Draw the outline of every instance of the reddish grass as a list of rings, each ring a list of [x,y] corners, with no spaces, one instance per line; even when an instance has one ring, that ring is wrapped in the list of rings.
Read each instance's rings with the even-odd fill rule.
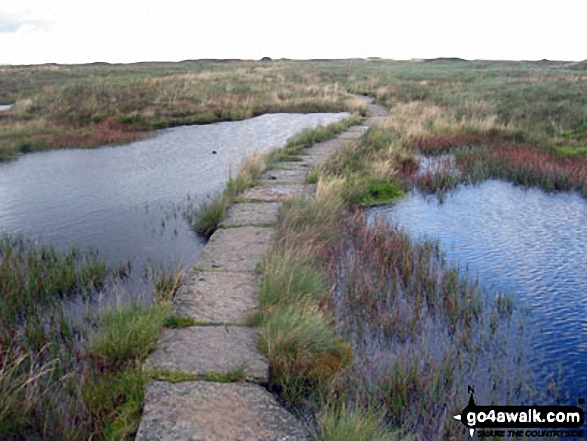
[[[143,138],[148,135],[144,132],[131,131],[132,129],[126,125],[118,123],[114,118],[109,118],[99,123],[95,123],[88,126],[83,126],[64,121],[53,121],[54,124],[67,128],[68,130],[58,134],[52,134],[49,138],[49,144],[58,147],[68,147],[99,146],[107,144],[125,143]]]
[[[549,191],[560,190],[574,190],[587,191],[587,158],[573,158],[557,157],[548,151],[526,144],[501,143],[490,147],[477,149],[462,153],[457,155],[457,163],[460,169],[475,180],[490,177],[498,177],[508,179],[523,185],[537,185]]]
[[[483,133],[457,134],[419,138],[415,140],[410,147],[425,155],[436,155],[450,152],[456,148],[464,146],[482,145],[493,144],[498,141],[505,139],[505,135],[498,133],[487,132]]]

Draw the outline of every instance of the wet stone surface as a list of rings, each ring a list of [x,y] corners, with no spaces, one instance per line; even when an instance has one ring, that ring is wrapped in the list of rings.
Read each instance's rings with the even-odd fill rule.
[[[154,351],[150,354],[145,363],[147,369],[172,371],[198,375],[204,375],[210,373],[228,373],[244,366],[247,380],[263,383],[268,383],[268,365],[265,357],[260,354],[256,347],[258,331],[252,328],[236,326],[195,326],[186,328],[165,330]]]
[[[195,266],[199,269],[205,269],[221,271],[243,272],[254,271],[264,255],[266,249],[270,242],[274,232],[273,228],[261,227],[240,227],[241,228],[218,229],[211,237],[207,245],[201,254]]]
[[[307,171],[310,167],[307,163],[302,160],[303,161],[286,161],[275,164],[275,167],[278,168],[296,170],[303,170]],[[302,158],[304,157],[299,157]]]
[[[338,139],[342,140],[349,139],[359,139],[362,135],[362,133],[360,132],[352,132],[348,131],[343,133],[338,136]]]
[[[335,139],[333,140],[327,141],[316,145],[305,150],[305,153],[309,155],[322,155],[329,156],[349,143],[347,140],[339,139]]]
[[[288,170],[272,169],[274,170],[269,170],[262,174],[258,179],[262,181],[273,182],[296,183],[304,183],[306,175],[306,170]]]
[[[259,276],[251,273],[205,272],[197,271],[190,271],[175,296],[171,310],[173,314],[198,321],[214,324],[245,324],[252,313],[254,313],[258,304]]]
[[[231,227],[251,225],[265,225],[275,223],[278,219],[279,203],[237,203],[230,208],[221,224],[222,227]]]
[[[315,185],[295,184],[291,184],[289,185],[274,185],[260,186],[249,188],[242,194],[242,198],[246,200],[252,200],[264,202],[281,201],[294,196],[308,195],[313,196],[315,192]]]
[[[145,399],[146,403],[141,424],[136,437],[136,441],[294,441],[311,440],[310,435],[303,425],[288,412],[282,408],[272,395],[263,388],[254,384],[234,383],[225,384],[197,381],[198,382],[172,383],[153,381],[147,388]]]

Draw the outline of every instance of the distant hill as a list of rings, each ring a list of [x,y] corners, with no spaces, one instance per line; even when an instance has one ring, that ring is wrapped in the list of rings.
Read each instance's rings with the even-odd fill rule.
[[[468,62],[468,60],[456,57],[438,57],[440,58],[426,59],[425,58],[424,62]]]
[[[565,64],[564,67],[568,68],[568,69],[580,71],[587,71],[587,60],[583,60],[583,61]]]

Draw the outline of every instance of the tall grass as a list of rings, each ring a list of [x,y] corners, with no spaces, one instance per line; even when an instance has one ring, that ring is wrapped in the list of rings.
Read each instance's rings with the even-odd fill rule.
[[[167,317],[165,301],[151,308],[135,305],[111,310],[100,317],[91,316],[74,322],[63,313],[63,303],[77,296],[94,296],[122,274],[118,271],[109,269],[94,251],[71,250],[67,252],[59,252],[51,248],[37,247],[24,239],[4,237],[0,247],[1,319],[0,338],[0,439],[54,439],[75,440],[98,439],[125,439],[137,430],[144,388],[148,378],[139,366],[155,341]]]
[[[336,441],[340,440],[351,441],[398,441],[402,440],[407,441],[413,439],[412,437],[401,436],[397,431],[386,430],[385,425],[385,413],[371,410],[351,410],[345,404],[338,406],[332,406],[325,408],[321,415],[318,422],[319,426],[319,434],[315,437],[316,441]]]
[[[133,304],[123,309],[107,311],[101,317],[101,332],[92,338],[90,346],[91,350],[91,356],[103,366],[118,367],[135,361],[144,359],[157,339],[167,317],[167,312],[164,306],[158,305],[148,309],[138,304]]]

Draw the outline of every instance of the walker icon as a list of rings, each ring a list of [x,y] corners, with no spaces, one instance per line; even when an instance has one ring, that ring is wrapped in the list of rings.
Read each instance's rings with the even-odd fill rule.
[[[452,416],[457,420],[461,421],[465,426],[469,428],[469,432],[471,437],[473,437],[475,429],[467,424],[466,416],[467,416],[469,412],[474,412],[477,407],[474,401],[473,394],[474,396],[474,389],[468,385],[468,392],[470,395],[469,401],[466,407],[462,410],[460,414]]]
[[[584,412],[579,406],[478,406],[474,400],[474,389],[468,386],[469,400],[468,405],[457,415],[453,417],[467,427],[472,438],[476,428],[489,429],[509,429],[514,432],[518,429],[546,428],[553,429],[574,429],[581,428],[585,421]],[[551,436],[556,436],[558,432],[550,431],[526,431],[522,436],[542,436],[547,433]]]

